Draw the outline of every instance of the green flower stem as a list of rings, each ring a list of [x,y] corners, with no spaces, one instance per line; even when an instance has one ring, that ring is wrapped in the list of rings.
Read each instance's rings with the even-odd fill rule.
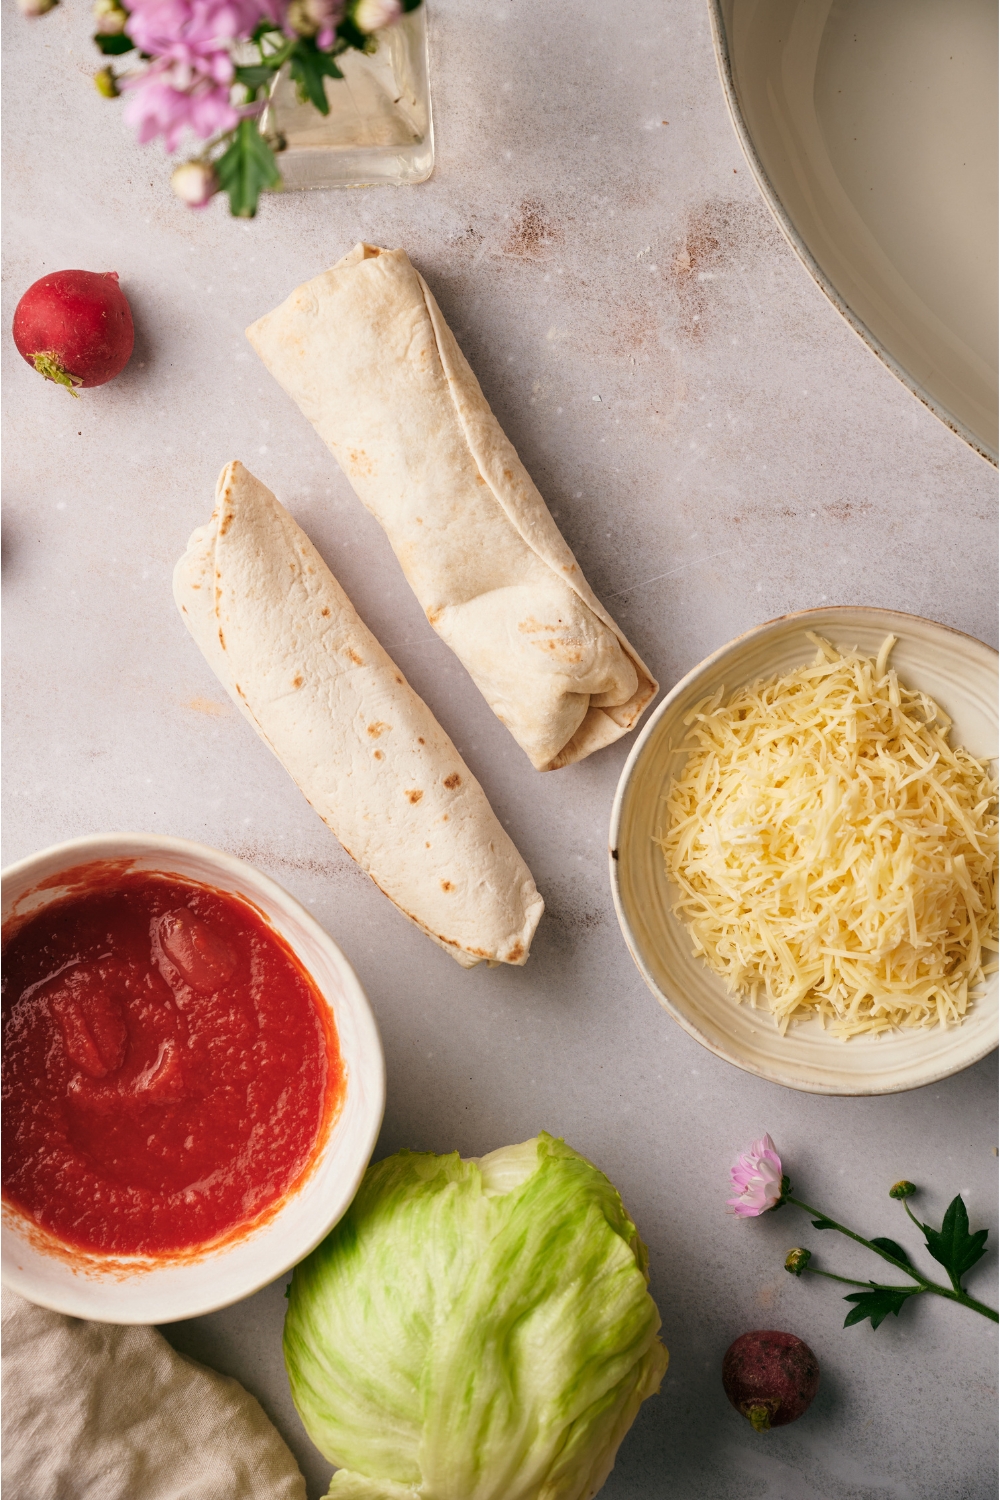
[[[870,1282],[856,1280],[825,1271],[809,1265],[804,1267],[799,1274],[816,1274],[843,1283],[869,1290],[875,1289],[874,1284]],[[910,1292],[909,1288],[879,1286],[877,1290],[889,1290]],[[914,1289],[913,1295],[920,1294],[920,1289]]]
[[[1000,1322],[1000,1313],[963,1292],[942,1288],[928,1281],[925,1285],[926,1289],[978,1312],[985,1317],[995,1322]]]
[[[868,1240],[833,1220],[826,1214],[814,1209],[800,1200],[786,1194],[782,1201],[792,1204],[802,1209],[815,1218],[823,1220],[826,1225],[867,1248],[895,1267],[901,1270],[918,1284],[920,1291],[930,1292],[961,1304],[996,1322],[1000,1322],[1000,1313],[973,1298],[959,1287],[945,1287],[931,1281],[909,1264],[902,1262]],[[877,1287],[873,1282],[848,1282],[847,1278],[833,1277],[832,1273],[813,1271],[820,1274],[855,1285],[881,1290],[900,1290],[896,1288]],[[909,1216],[922,1232],[923,1226],[915,1218],[904,1199],[904,1206]]]
[[[830,1227],[869,1249],[894,1266],[919,1281],[925,1280],[909,1264],[902,1262],[868,1240],[835,1221],[826,1214],[812,1208],[800,1200],[789,1195],[783,1200],[799,1207],[815,1218],[822,1219]]]

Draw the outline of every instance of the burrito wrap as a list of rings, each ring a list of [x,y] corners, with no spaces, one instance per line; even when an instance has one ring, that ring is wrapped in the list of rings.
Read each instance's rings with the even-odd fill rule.
[[[307,283],[246,331],[254,349],[331,449],[361,500],[380,522],[431,625],[458,655],[485,697],[539,770],[554,769],[579,760],[631,730],[658,688],[650,673],[591,590],[543,500],[502,430],[428,288],[403,251],[359,245],[329,271]]]
[[[237,461],[222,470],[211,520],[194,532],[174,574],[174,596],[189,630],[222,684],[350,854],[403,913],[467,968],[485,960],[523,964],[544,905],[533,878],[452,742],[364,623],[308,538],[274,496]]]

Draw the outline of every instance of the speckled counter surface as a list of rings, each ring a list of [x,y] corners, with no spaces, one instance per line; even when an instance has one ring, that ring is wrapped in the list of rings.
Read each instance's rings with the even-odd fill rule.
[[[840,320],[779,235],[747,171],[725,111],[701,0],[631,0],[625,5],[436,0],[431,20],[438,170],[425,186],[273,198],[253,223],[230,221],[221,202],[196,215],[172,199],[161,149],[134,146],[114,106],[93,91],[88,6],[71,0],[33,27],[6,15],[7,331],[17,296],[46,269],[117,269],[137,317],[137,351],[121,379],[74,402],[23,365],[5,331],[6,861],[90,830],[149,829],[206,841],[252,860],[305,901],[354,962],[383,1030],[390,1093],[378,1156],[402,1146],[478,1154],[545,1128],[566,1138],[610,1173],[646,1238],[671,1364],[660,1397],[645,1404],[604,1493],[614,1500],[985,1500],[996,1493],[994,1327],[945,1303],[912,1307],[879,1328],[840,1329],[845,1309],[833,1284],[792,1280],[781,1269],[787,1247],[818,1238],[794,1209],[744,1224],[723,1214],[728,1164],[737,1148],[769,1129],[804,1196],[870,1233],[897,1233],[899,1212],[885,1190],[903,1174],[925,1185],[928,1215],[963,1189],[975,1224],[990,1225],[993,1248],[969,1281],[978,1296],[996,1297],[995,1056],[939,1087],[865,1102],[800,1096],[746,1076],[697,1047],[648,995],[619,936],[608,888],[605,845],[611,799],[630,739],[562,773],[536,774],[423,617],[384,539],[313,432],[251,353],[242,329],[361,238],[406,249],[430,283],[498,416],[549,502],[590,581],[666,688],[726,639],[773,615],[827,601],[889,605],[995,640],[995,473],[920,406]],[[531,867],[549,907],[525,969],[464,972],[406,923],[353,865],[224,696],[176,616],[168,579],[191,530],[208,516],[218,469],[237,456],[297,515],[370,625],[455,739]],[[293,1413],[279,1354],[283,1282],[228,1310],[167,1331],[179,1347],[237,1376],[260,1398],[296,1451],[316,1497],[330,1475]],[[725,1403],[717,1372],[729,1341],[753,1326],[790,1328],[811,1342],[823,1366],[823,1388],[808,1418],[761,1439]],[[844,1274],[867,1274],[868,1260],[841,1244],[822,1251]]]

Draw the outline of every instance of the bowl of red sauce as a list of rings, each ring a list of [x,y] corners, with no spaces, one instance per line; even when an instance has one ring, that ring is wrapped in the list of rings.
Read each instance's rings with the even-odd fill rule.
[[[74,1316],[123,1323],[159,1323],[200,1315],[246,1297],[286,1271],[322,1240],[350,1204],[375,1146],[385,1104],[384,1061],[376,1024],[359,981],[337,945],[295,898],[250,865],[205,845],[150,835],[119,834],[81,839],[43,851],[9,868],[2,876],[3,972],[2,1281],[35,1302]]]

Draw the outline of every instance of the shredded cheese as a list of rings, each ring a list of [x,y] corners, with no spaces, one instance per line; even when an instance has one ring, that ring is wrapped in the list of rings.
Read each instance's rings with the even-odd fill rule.
[[[889,635],[876,658],[840,651],[811,633],[818,652],[814,662],[781,676],[705,700],[685,717],[684,770],[669,783],[662,845],[669,877],[678,889],[674,908],[690,932],[695,949],[737,998],[770,1008],[783,1034],[791,1021],[816,1016],[839,1037],[962,1021],[978,987],[998,965],[985,959],[997,950],[997,786],[986,763],[949,744],[950,719],[927,695],[902,686],[887,661],[896,638]]]

